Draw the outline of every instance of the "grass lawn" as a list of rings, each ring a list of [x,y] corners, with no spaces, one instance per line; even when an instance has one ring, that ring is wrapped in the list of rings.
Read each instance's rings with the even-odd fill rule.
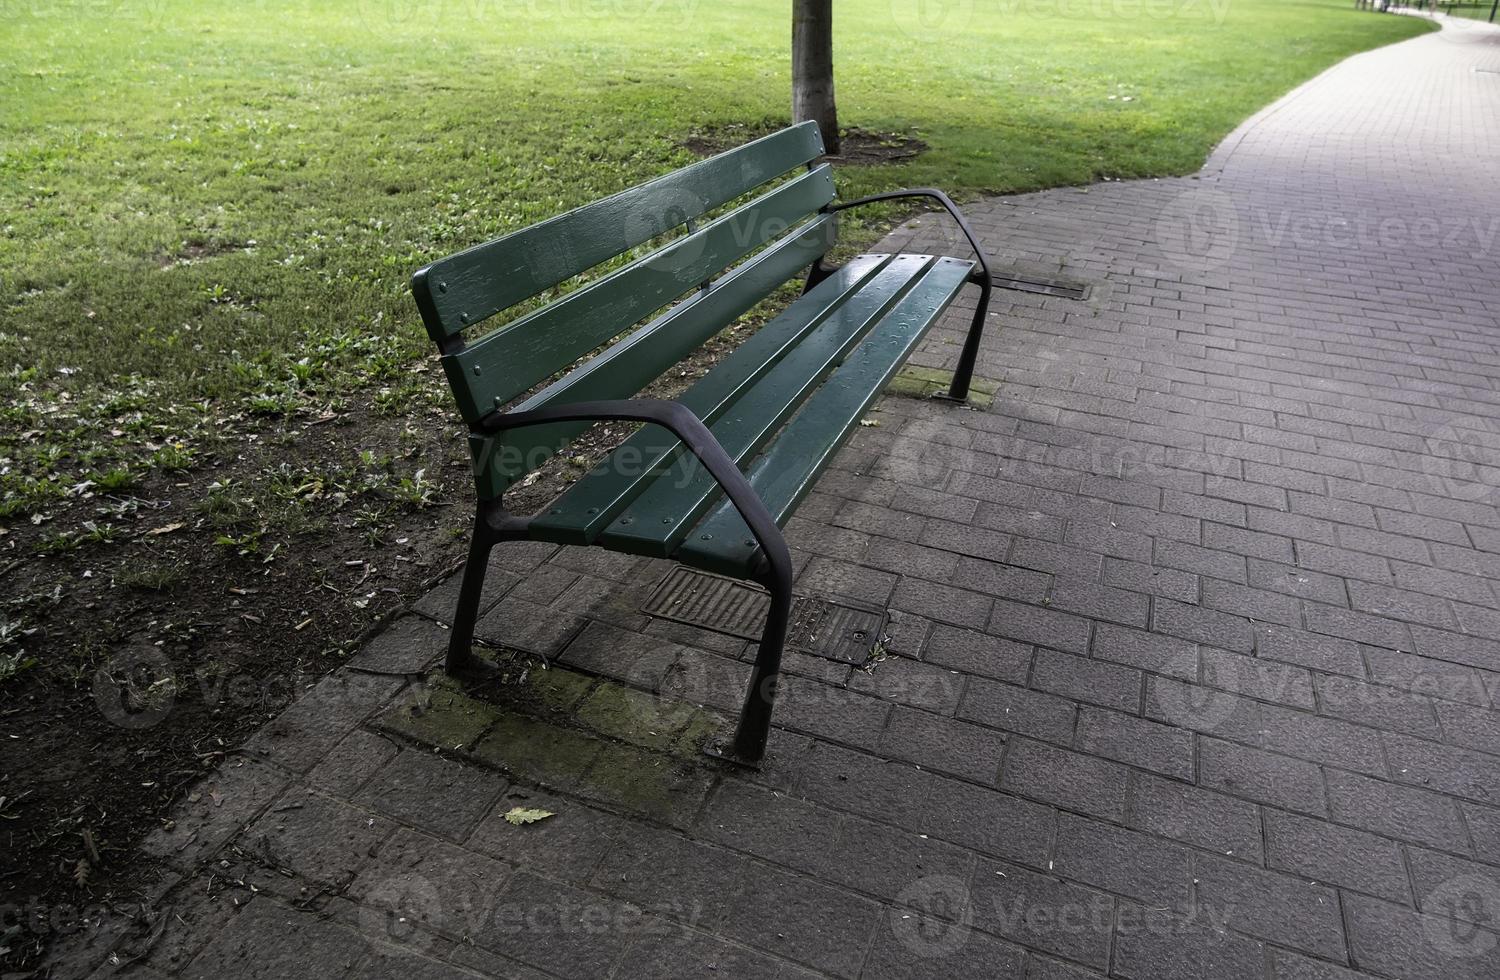
[[[785,123],[787,114],[789,11],[759,0],[143,0],[17,5],[0,27],[0,357],[8,432],[58,428],[56,393],[67,392],[66,423],[177,406],[161,435],[201,424],[201,399],[275,415],[346,383],[391,382],[399,362],[427,350],[404,285],[421,263],[691,161],[679,142],[702,128]],[[910,164],[842,173],[844,194],[926,182],[963,192],[1003,192],[1196,170],[1213,144],[1256,108],[1348,54],[1429,29],[1411,17],[1373,17],[1336,0],[979,0],[937,25],[922,25],[915,0],[838,0],[835,63],[844,124],[919,135],[932,149]],[[150,465],[123,445],[74,459],[28,460],[10,444],[5,493],[27,495],[24,479]]]
[[[1484,0],[1484,2],[1470,3],[1462,3],[1442,6],[1438,8],[1449,15],[1482,21],[1489,21],[1494,7],[1492,0]]]

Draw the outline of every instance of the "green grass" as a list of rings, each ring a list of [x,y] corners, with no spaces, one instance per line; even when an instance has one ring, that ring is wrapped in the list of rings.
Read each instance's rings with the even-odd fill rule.
[[[1492,0],[1484,0],[1484,2],[1445,4],[1440,4],[1437,9],[1452,16],[1460,17],[1482,21],[1489,21],[1494,6]]]
[[[706,128],[779,125],[787,121],[789,11],[761,0],[64,0],[46,4],[11,0],[0,12],[0,330],[0,517],[47,507],[81,479],[129,483],[138,471],[189,466],[193,439],[227,411],[274,417],[360,386],[382,389],[381,411],[400,412],[413,384],[403,365],[427,351],[405,284],[422,263],[691,161],[680,140]],[[906,184],[937,184],[968,195],[1193,171],[1215,142],[1255,109],[1347,54],[1428,30],[1417,18],[1370,16],[1339,0],[976,0],[968,16],[923,28],[913,0],[838,0],[835,59],[843,123],[921,136],[932,150],[904,166],[840,173],[845,195]],[[120,433],[102,447],[98,427]]]

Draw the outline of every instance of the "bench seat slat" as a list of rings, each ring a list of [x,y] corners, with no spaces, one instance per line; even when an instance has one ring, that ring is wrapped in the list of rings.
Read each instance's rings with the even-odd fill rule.
[[[798,344],[802,337],[831,315],[865,283],[891,261],[891,255],[869,255],[850,261],[749,337],[677,399],[710,425],[742,394]],[[673,465],[682,449],[679,440],[658,426],[646,426],[631,436],[530,523],[531,537],[566,544],[592,544],[610,522],[658,477],[672,478]]]
[[[832,375],[748,471],[748,480],[779,525],[784,523],[900,367],[957,294],[974,266],[971,261],[943,257]],[[733,506],[725,500],[694,531],[672,557],[689,565],[730,575],[746,576],[752,573],[758,551],[748,529]]]
[[[710,427],[715,437],[731,458],[740,464],[754,456],[828,375],[921,277],[933,260],[929,256],[905,255],[896,257],[826,320],[802,339],[799,345],[744,393]],[[720,495],[718,485],[702,467],[693,466],[668,478],[659,480],[639,496],[606,530],[597,543],[612,550],[661,557],[669,555]]]
[[[627,190],[438,261],[415,274],[412,288],[430,335],[438,343],[504,309],[536,295],[642,243],[652,239],[820,156],[823,146],[816,123],[810,122],[785,129]]]
[[[837,215],[822,215],[713,282],[710,290],[697,292],[517,406],[518,412],[594,399],[615,399],[634,395],[700,345],[825,254],[837,238]],[[497,439],[503,439],[503,452],[481,438],[474,458],[485,463],[477,475],[484,500],[500,495],[513,481],[536,468],[589,427],[590,423],[564,423],[514,430]]]
[[[476,344],[441,359],[462,414],[472,423],[603,344],[678,297],[685,294],[773,238],[796,226],[834,197],[831,169],[825,164],[790,181],[681,238],[480,339]]]

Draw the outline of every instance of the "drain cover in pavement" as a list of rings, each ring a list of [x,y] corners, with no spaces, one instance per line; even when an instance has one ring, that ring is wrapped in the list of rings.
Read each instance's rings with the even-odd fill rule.
[[[736,580],[679,566],[670,573],[643,607],[643,613],[750,640],[759,640],[770,601],[769,594],[761,588]],[[844,663],[864,664],[880,637],[884,621],[883,611],[842,601],[808,596],[795,596],[787,642],[789,648]]]

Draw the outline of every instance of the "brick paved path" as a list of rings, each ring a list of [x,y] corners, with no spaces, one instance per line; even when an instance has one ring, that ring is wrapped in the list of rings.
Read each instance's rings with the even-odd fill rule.
[[[287,712],[148,845],[181,873],[158,885],[157,922],[107,928],[66,964],[95,966],[111,942],[132,976],[873,976],[1335,980],[1500,977],[1500,318],[1500,34],[1467,23],[1347,62],[1247,123],[1195,178],[1108,184],[984,202],[971,211],[1001,265],[1090,283],[1085,301],[1000,293],[979,372],[1003,384],[988,412],[888,398],[790,526],[803,590],[889,605],[892,655],[868,673],[815,657],[795,657],[765,772],[725,772],[677,748],[706,717],[685,702],[734,708],[748,644],[642,616],[638,607],[666,566],[586,552],[501,548],[481,635],[558,657],[524,682],[613,740],[505,715],[443,687],[413,683],[443,643],[438,625],[412,616]],[[933,218],[893,235],[930,250],[952,247]],[[960,310],[922,358],[947,366],[965,318]],[[544,806],[558,815],[522,828],[500,818],[513,805]],[[451,608],[452,582],[417,610],[440,620]]]

